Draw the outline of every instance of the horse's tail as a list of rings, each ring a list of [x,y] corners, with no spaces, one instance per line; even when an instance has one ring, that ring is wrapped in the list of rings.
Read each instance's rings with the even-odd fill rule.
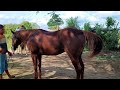
[[[91,57],[91,58],[100,53],[103,47],[103,42],[101,38],[97,35],[91,32],[87,31],[83,31],[85,37],[88,45],[88,49],[89,47],[90,51],[93,51],[91,52],[89,57]]]

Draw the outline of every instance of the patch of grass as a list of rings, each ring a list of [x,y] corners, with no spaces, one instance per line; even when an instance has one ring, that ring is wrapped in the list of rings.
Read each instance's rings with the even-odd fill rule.
[[[105,52],[101,52],[103,53],[97,56],[96,57],[97,60],[120,60],[120,52],[115,52],[111,51],[106,53]]]
[[[109,56],[96,56],[96,59],[99,60],[110,60],[112,58]]]
[[[88,53],[89,51],[89,49],[85,47],[83,51],[83,53]]]
[[[14,62],[16,63],[12,62],[8,62],[9,67],[21,67],[20,63]]]

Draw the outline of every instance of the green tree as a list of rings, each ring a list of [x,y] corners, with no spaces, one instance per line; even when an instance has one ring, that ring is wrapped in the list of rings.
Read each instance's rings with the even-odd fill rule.
[[[90,22],[88,22],[84,24],[84,30],[88,30],[87,31],[91,29],[91,27]]]
[[[27,21],[24,21],[20,23],[20,25],[24,25],[26,29],[32,29],[31,23]]]
[[[47,13],[51,15],[51,17],[47,24],[50,30],[51,29],[57,29],[58,30],[60,25],[64,24],[63,20],[60,18],[59,14],[56,14],[54,10],[53,12],[49,13]]]
[[[7,39],[11,38],[12,34],[11,35],[11,30],[14,31],[15,31],[18,26],[18,24],[6,24],[4,25],[5,29],[5,35]]]
[[[108,29],[111,29],[114,25],[115,27],[116,20],[115,20],[111,17],[107,17],[106,20],[106,25]]]
[[[98,23],[96,23],[94,29],[95,29],[97,34],[101,36],[104,36],[102,34],[104,33],[103,30],[104,25],[102,25]]]
[[[36,23],[31,23],[32,30],[33,29],[39,29],[41,27]]]
[[[78,17],[72,18],[74,17],[69,17],[71,18],[66,19],[66,23],[67,25],[65,26],[70,27],[80,29],[78,19]]]
[[[107,28],[104,28],[103,25],[101,25],[97,23],[96,24],[95,26],[96,32],[99,36],[100,35],[104,43],[104,49],[107,50],[115,50],[118,44],[118,28],[117,27],[119,23],[115,22],[117,21],[115,20],[111,17],[107,17],[106,20],[105,24]]]
[[[106,20],[107,32],[105,32],[104,37],[105,35],[105,39],[106,47],[110,50],[112,50],[116,48],[118,44],[118,37],[119,39],[118,35],[118,31],[117,27],[119,23],[115,22],[117,21],[115,20],[111,17],[107,17]]]
[[[8,48],[11,49],[12,37],[11,29],[13,31],[17,30],[15,29],[20,25],[16,24],[4,24],[5,32],[5,36],[8,44]]]

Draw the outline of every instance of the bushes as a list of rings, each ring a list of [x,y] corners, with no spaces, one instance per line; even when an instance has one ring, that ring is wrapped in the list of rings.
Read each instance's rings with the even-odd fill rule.
[[[97,29],[96,32],[99,36],[100,35],[103,41],[104,45],[104,49],[107,50],[116,50],[118,45],[118,29],[110,29],[112,30],[106,29],[104,29],[100,28],[102,29]]]
[[[94,28],[96,29],[96,33],[101,36],[102,40],[103,38],[104,48],[106,50],[116,50],[118,45],[119,35],[118,33],[119,29],[117,27],[119,23],[120,22],[116,22],[116,20],[115,20],[111,17],[107,17],[106,19],[105,26],[108,28],[104,28],[103,29],[104,25],[101,25],[97,23]]]

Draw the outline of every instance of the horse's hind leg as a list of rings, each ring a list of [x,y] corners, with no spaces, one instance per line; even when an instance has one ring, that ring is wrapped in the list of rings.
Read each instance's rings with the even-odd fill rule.
[[[34,72],[34,78],[37,79],[38,79],[38,75],[37,68],[37,55],[33,54],[31,54],[32,60],[33,60]]]
[[[71,60],[74,67],[76,71],[77,77],[76,75],[76,79],[83,79],[84,67],[84,65],[81,58],[81,55],[77,56],[78,55],[74,55],[70,53],[67,51],[67,53]]]
[[[74,67],[76,71],[77,77],[76,75],[76,79],[83,79],[84,69],[84,65],[82,61],[82,58],[81,60],[77,57],[72,56],[72,59],[71,60]]]
[[[38,63],[39,71],[38,76],[39,74],[39,79],[41,79],[41,57],[42,57],[39,53],[38,55]]]
[[[81,71],[80,69],[81,74],[80,78],[83,79],[84,79],[84,64],[82,60],[81,55],[79,57],[80,67],[81,65]]]

